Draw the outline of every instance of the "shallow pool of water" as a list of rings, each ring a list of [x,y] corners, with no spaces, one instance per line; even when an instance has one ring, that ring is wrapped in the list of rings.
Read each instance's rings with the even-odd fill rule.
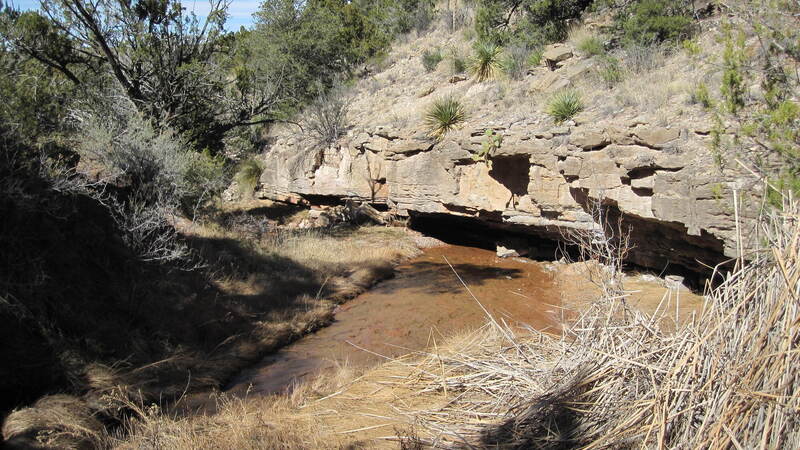
[[[378,363],[385,359],[424,349],[452,334],[476,328],[486,323],[486,315],[480,305],[473,299],[455,273],[459,275],[487,311],[498,321],[502,319],[511,324],[526,324],[537,329],[546,329],[554,324],[553,318],[560,302],[553,278],[539,263],[519,258],[500,259],[491,251],[471,247],[443,246],[428,249],[420,256],[397,267],[395,277],[380,283],[372,289],[338,308],[334,323],[267,357],[238,376],[228,388],[234,393],[268,394],[286,391],[295,383],[303,381],[345,361],[350,366],[362,367]]]

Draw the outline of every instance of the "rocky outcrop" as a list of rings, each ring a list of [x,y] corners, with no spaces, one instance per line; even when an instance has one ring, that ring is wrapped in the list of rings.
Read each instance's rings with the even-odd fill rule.
[[[737,253],[733,190],[741,201],[738,213],[744,224],[757,210],[760,185],[745,172],[729,166],[723,172],[710,149],[710,122],[702,111],[686,115],[684,103],[674,102],[670,111],[611,110],[593,96],[593,106],[566,123],[557,125],[542,112],[517,113],[512,106],[498,113],[499,104],[476,103],[492,89],[491,84],[468,81],[452,84],[442,74],[436,92],[461,94],[475,112],[462,129],[449,133],[440,143],[430,139],[420,125],[380,116],[377,109],[385,106],[365,87],[360,114],[351,130],[332,147],[321,149],[309,144],[291,127],[273,129],[274,143],[264,155],[266,169],[261,178],[260,197],[283,201],[355,200],[385,205],[391,212],[403,216],[455,216],[474,220],[501,229],[559,241],[564,229],[594,230],[598,225],[590,211],[599,200],[606,206],[611,220],[621,219],[630,229],[634,248],[629,256],[634,264],[660,269],[672,264],[700,272]],[[538,67],[512,88],[533,97],[566,87],[591,75],[594,59],[575,57],[567,46],[553,46],[544,58],[548,67]],[[397,110],[411,110],[419,118],[431,100],[418,97],[419,83],[414,84],[409,60],[400,61],[396,72],[387,71],[385,92],[397,92]],[[472,157],[485,141],[487,128],[502,137],[502,144],[490,152],[491,165]],[[586,95],[603,95],[608,92],[600,88]],[[529,101],[524,97],[505,104]],[[395,74],[405,81],[405,85],[396,81]]]
[[[701,135],[690,127],[665,127],[636,120],[622,124],[570,124],[540,128],[538,123],[524,121],[491,128],[503,136],[502,146],[491,155],[492,168],[470,156],[480,148],[485,128],[455,134],[436,144],[420,131],[408,133],[382,128],[351,134],[327,150],[302,149],[300,140],[291,137],[277,143],[266,156],[266,169],[261,178],[260,197],[288,201],[325,196],[384,204],[397,215],[444,214],[472,217],[484,221],[510,225],[539,236],[558,239],[561,228],[593,229],[596,225],[589,209],[599,198],[631,226],[634,248],[631,259],[639,265],[661,268],[670,262],[697,270],[736,254],[734,214],[726,200],[733,188],[743,191],[751,188],[744,179],[725,179],[714,166]]]

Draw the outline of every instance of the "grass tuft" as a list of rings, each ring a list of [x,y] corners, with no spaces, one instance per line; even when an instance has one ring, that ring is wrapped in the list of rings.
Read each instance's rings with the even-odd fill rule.
[[[471,62],[471,70],[473,74],[479,82],[490,80],[495,78],[502,68],[501,58],[502,52],[502,48],[494,43],[488,42],[477,42],[474,47],[475,52]]]
[[[596,36],[587,36],[579,42],[577,48],[582,52],[589,56],[593,56],[600,55],[605,53],[604,45],[600,38]]]
[[[604,57],[596,70],[606,86],[610,88],[624,80],[624,73],[620,62],[617,58],[611,57]]]
[[[548,104],[547,113],[554,119],[556,123],[561,123],[573,117],[584,109],[584,105],[580,95],[576,90],[571,89],[567,89],[555,93],[551,98]]]
[[[442,51],[438,48],[431,50],[427,49],[423,52],[422,59],[423,67],[425,68],[426,72],[430,72],[434,71],[443,58]]]
[[[429,135],[438,141],[442,139],[445,135],[466,119],[466,113],[463,104],[458,100],[452,97],[445,97],[435,100],[425,115],[425,123],[429,131]]]

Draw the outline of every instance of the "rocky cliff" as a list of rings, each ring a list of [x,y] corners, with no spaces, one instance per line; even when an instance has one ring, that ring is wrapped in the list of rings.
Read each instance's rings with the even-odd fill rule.
[[[616,87],[605,87],[597,76],[598,57],[585,57],[567,44],[549,49],[560,56],[531,70],[521,81],[504,80],[479,83],[453,75],[445,68],[424,74],[414,51],[427,45],[459,46],[459,40],[444,32],[436,32],[400,46],[384,69],[361,80],[355,90],[349,132],[330,147],[316,146],[292,125],[277,127],[272,132],[273,143],[263,156],[265,163],[259,194],[263,198],[287,201],[318,198],[357,199],[385,205],[400,216],[449,215],[481,221],[495,227],[557,240],[564,228],[594,229],[596,219],[590,212],[593,204],[600,199],[631,228],[632,263],[659,269],[673,263],[699,272],[736,253],[733,193],[740,199],[739,217],[753,216],[760,185],[734,162],[723,166],[710,147],[712,124],[709,114],[690,102],[690,90],[698,76],[709,77],[704,61],[681,54],[664,55],[643,73],[629,72],[627,80]],[[463,126],[438,142],[429,137],[421,120],[426,106],[443,95],[456,96],[466,104],[471,114]],[[542,110],[549,94],[570,85],[583,93],[587,108],[571,120],[558,125]],[[491,165],[473,158],[485,140],[487,128],[503,138],[501,145],[490,153]]]

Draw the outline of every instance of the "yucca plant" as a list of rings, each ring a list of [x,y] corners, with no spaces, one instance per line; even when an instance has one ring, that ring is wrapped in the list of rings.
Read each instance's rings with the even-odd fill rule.
[[[471,62],[471,70],[476,79],[480,82],[493,79],[502,68],[501,58],[502,48],[494,43],[488,42],[477,42],[474,47],[475,52]]]
[[[571,89],[567,89],[555,93],[551,98],[548,104],[547,113],[554,119],[556,123],[561,123],[570,119],[584,109],[584,106],[580,94],[575,90]]]
[[[435,100],[425,115],[425,123],[428,129],[428,134],[439,142],[448,132],[452,130],[466,119],[466,114],[465,109],[460,101],[452,97],[446,97]]]

